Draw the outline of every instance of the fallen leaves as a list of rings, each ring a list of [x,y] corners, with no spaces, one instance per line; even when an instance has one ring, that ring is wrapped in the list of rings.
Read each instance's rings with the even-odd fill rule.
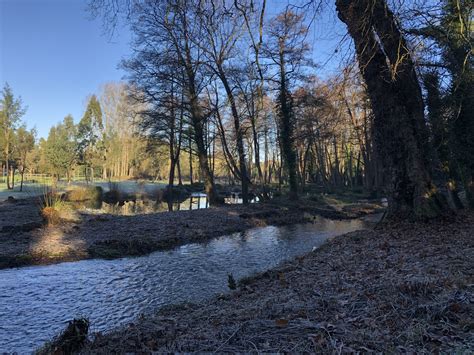
[[[237,294],[210,300],[183,310],[176,309],[160,312],[157,317],[174,316],[181,331],[162,339],[158,352],[201,352],[214,351],[234,353],[263,352],[356,353],[360,352],[469,353],[474,349],[474,287],[473,283],[474,237],[474,216],[471,212],[450,223],[440,221],[427,224],[399,223],[394,226],[384,226],[375,231],[353,233],[336,238],[322,248],[251,279],[245,286],[251,288],[252,293],[243,289]],[[146,346],[126,350],[120,347],[121,339],[134,336],[121,329],[101,338],[92,345],[91,352],[146,351]],[[141,321],[138,326],[142,332],[152,334],[154,329]]]

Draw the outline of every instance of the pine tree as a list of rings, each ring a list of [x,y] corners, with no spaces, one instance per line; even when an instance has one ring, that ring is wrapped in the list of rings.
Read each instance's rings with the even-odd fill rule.
[[[104,130],[101,106],[96,96],[92,95],[89,101],[84,115],[78,125],[77,137],[78,145],[78,153],[80,161],[84,167],[86,181],[92,180],[94,177],[94,168],[103,158],[104,154],[103,138]]]

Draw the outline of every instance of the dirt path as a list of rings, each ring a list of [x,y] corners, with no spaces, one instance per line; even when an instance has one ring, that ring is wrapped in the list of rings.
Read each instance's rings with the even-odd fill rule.
[[[381,230],[355,232],[338,237],[312,253],[240,284],[240,289],[201,304],[173,306],[160,311],[156,316],[138,319],[135,323],[106,335],[97,335],[95,341],[83,352],[87,353],[166,352],[313,352],[319,353],[362,352],[419,352],[470,353],[474,348],[474,214],[459,215],[454,221],[442,221],[427,223],[408,223],[386,226]]]

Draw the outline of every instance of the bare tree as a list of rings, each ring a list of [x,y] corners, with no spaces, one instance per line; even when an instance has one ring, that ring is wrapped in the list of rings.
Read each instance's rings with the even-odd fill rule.
[[[175,77],[176,83],[183,91],[186,103],[186,111],[188,112],[193,129],[194,137],[201,173],[210,202],[215,204],[219,201],[209,163],[207,147],[205,140],[205,127],[208,116],[202,111],[200,94],[208,77],[202,76],[202,50],[193,43],[193,38],[200,38],[203,34],[196,17],[196,4],[191,0],[168,1],[141,1],[97,0],[90,3],[90,7],[93,13],[102,13],[110,27],[117,23],[121,15],[131,24],[131,29],[135,36],[134,49],[136,54],[135,58],[137,66],[148,78],[153,79],[162,66],[168,68],[173,65],[180,74]],[[146,63],[143,67],[138,66],[142,60]]]
[[[200,5],[197,11],[199,18],[204,30],[204,37],[196,38],[195,42],[202,50],[206,59],[206,63],[211,72],[218,77],[224,89],[231,112],[238,155],[239,166],[236,172],[241,182],[243,204],[249,204],[249,196],[248,198],[250,180],[247,172],[246,151],[244,144],[243,132],[241,122],[242,119],[237,106],[236,94],[238,96],[238,86],[232,81],[239,80],[238,73],[239,69],[233,62],[237,55],[237,50],[236,46],[242,34],[240,29],[243,25],[243,19],[225,7],[225,3],[216,5],[212,0],[207,6],[204,4]]]
[[[277,71],[278,99],[277,97],[279,131],[280,143],[290,187],[290,198],[298,199],[298,185],[294,130],[295,119],[293,105],[293,99],[291,91],[291,86],[294,82],[301,66],[305,64],[306,58],[309,48],[304,40],[307,32],[307,28],[303,23],[303,16],[295,13],[287,8],[285,11],[272,20],[269,32],[269,38],[267,46],[265,48],[265,53],[269,60],[277,67]]]

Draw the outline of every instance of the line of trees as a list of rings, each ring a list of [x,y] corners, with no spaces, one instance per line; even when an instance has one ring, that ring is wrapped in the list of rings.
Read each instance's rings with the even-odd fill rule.
[[[240,182],[244,204],[249,201],[249,189],[253,186],[267,186],[272,183],[289,186],[290,198],[297,199],[302,186],[311,183],[324,187],[363,186],[376,192],[381,182],[375,176],[375,156],[372,152],[371,132],[372,113],[363,90],[353,85],[360,77],[353,69],[346,68],[344,78],[334,77],[323,82],[312,75],[311,51],[306,39],[308,30],[304,17],[288,8],[280,14],[267,20],[265,0],[259,5],[245,1],[222,2],[168,1],[122,2],[134,36],[133,55],[122,63],[122,67],[126,70],[133,100],[144,108],[140,113],[140,132],[152,141],[162,143],[169,151],[169,185],[173,185],[176,169],[181,175],[183,157],[188,156],[189,171],[197,170],[193,163],[196,159],[199,172],[211,201],[217,202],[215,178],[224,178],[229,182]],[[92,11],[102,11],[110,26],[116,18],[121,5],[114,1],[92,1]]]
[[[5,178],[7,189],[13,189],[15,185],[15,172],[18,171],[21,176],[20,189],[23,190],[23,181],[25,172],[28,164],[29,154],[34,147],[36,133],[34,129],[28,130],[25,124],[21,120],[26,111],[26,109],[20,97],[15,97],[10,86],[7,82],[0,93],[0,131],[1,165],[2,177]]]
[[[107,84],[99,96],[90,96],[85,114],[76,126],[70,116],[51,130],[49,137],[37,145],[38,156],[56,176],[70,177],[72,171],[81,169],[86,177],[100,176],[104,178],[142,176],[167,177],[169,187],[187,177],[191,182],[202,181],[211,203],[220,203],[216,186],[219,181],[240,184],[244,203],[249,202],[249,191],[256,187],[264,189],[271,185],[288,188],[289,197],[297,200],[308,183],[323,188],[362,187],[375,193],[382,192],[389,195],[389,215],[395,217],[435,217],[452,208],[463,207],[457,192],[463,190],[470,207],[474,206],[474,137],[472,49],[472,1],[444,0],[440,3],[418,0],[408,3],[392,3],[387,0],[334,0],[338,16],[346,26],[355,50],[353,60],[344,65],[338,74],[323,80],[314,75],[313,52],[307,41],[311,22],[305,17],[323,6],[315,1],[296,2],[285,7],[274,17],[267,16],[267,1],[233,0],[164,0],[158,1],[90,0],[91,13],[102,17],[110,30],[122,19],[129,25],[133,34],[132,55],[120,64],[127,73],[127,84]],[[3,147],[12,143],[5,133]],[[11,156],[8,147],[3,155]]]
[[[212,202],[215,198],[216,157],[222,157],[229,177],[241,183],[244,202],[248,201],[249,185],[277,183],[288,185],[290,198],[297,199],[302,187],[308,183],[336,186],[362,186],[376,191],[385,190],[389,196],[389,217],[435,217],[453,207],[461,207],[457,193],[461,184],[471,207],[473,203],[474,125],[472,91],[472,1],[447,0],[434,4],[428,1],[395,4],[382,0],[335,0],[338,18],[344,23],[353,42],[358,70],[349,64],[335,77],[320,81],[310,74],[314,72],[307,40],[309,25],[303,15],[324,6],[316,1],[294,1],[273,18],[266,16],[266,1],[204,1],[182,0],[152,1],[91,0],[90,9],[96,15],[102,15],[108,27],[113,28],[121,18],[128,23],[134,35],[133,55],[123,63],[136,100],[149,108],[141,130],[147,136],[166,135],[170,156],[170,183],[181,152],[187,150],[198,157],[201,174]],[[446,81],[439,80],[442,73]]]
[[[162,160],[161,156],[154,156],[156,149],[149,148],[139,133],[137,124],[139,108],[130,101],[129,88],[123,83],[106,83],[101,89],[99,95],[92,95],[88,98],[84,114],[76,125],[71,115],[66,116],[63,121],[52,127],[46,139],[41,138],[32,152],[32,161],[30,165],[31,172],[51,174],[56,181],[63,178],[69,182],[76,176],[80,176],[88,182],[98,179],[125,179],[137,177],[150,178],[161,178],[161,170],[157,170],[153,160]]]

